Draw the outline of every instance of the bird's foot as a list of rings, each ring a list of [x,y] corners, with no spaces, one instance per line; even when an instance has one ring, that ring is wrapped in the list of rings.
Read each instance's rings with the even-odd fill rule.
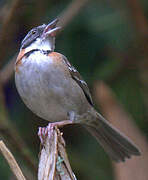
[[[48,134],[47,127],[39,127],[38,134],[41,144],[43,145],[45,141]]]
[[[38,135],[40,139],[41,144],[44,144],[45,141],[48,135],[49,139],[53,133],[53,129],[56,127],[58,127],[59,128],[64,126],[67,125],[73,124],[73,121],[71,120],[66,120],[62,121],[53,123],[49,123],[47,127],[39,127],[38,134]]]

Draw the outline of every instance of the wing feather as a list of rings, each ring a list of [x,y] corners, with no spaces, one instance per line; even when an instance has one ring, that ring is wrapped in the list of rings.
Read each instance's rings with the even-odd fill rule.
[[[91,95],[87,84],[83,79],[79,72],[75,69],[75,67],[71,65],[65,56],[63,56],[64,63],[67,65],[72,78],[75,80],[82,89],[89,103],[93,106],[93,103]]]

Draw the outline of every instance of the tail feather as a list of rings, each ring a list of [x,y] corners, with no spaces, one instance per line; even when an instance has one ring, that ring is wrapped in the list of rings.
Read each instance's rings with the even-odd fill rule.
[[[140,155],[140,153],[137,147],[125,136],[121,133],[115,128],[107,121],[100,115],[98,113],[98,118],[95,120],[90,123],[92,124],[85,125],[86,129],[93,135],[108,154],[111,158],[117,162],[124,161],[125,161],[126,158],[130,158],[133,155]]]

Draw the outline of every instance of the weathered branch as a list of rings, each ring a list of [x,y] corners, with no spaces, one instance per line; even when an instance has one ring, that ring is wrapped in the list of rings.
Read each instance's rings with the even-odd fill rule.
[[[1,85],[0,87],[0,129],[1,137],[2,137],[8,141],[19,153],[18,155],[22,155],[21,156],[23,159],[28,165],[31,169],[33,173],[34,172],[36,171],[36,165],[33,159],[30,154],[30,152],[28,148],[21,137],[20,136],[17,130],[17,129],[14,124],[13,125],[9,119],[6,108],[5,103],[4,97]]]
[[[26,180],[23,174],[16,161],[12,154],[3,142],[4,141],[0,141],[0,150],[3,155],[7,161],[10,167],[10,168],[15,176],[16,176],[17,180]]]
[[[65,143],[61,133],[60,133],[59,129],[55,128],[50,131],[48,129],[48,135],[45,135],[44,138],[44,144],[41,151],[40,156],[38,172],[38,180],[76,180],[76,178],[70,166],[68,158],[66,152],[65,147]]]
[[[30,157],[29,159],[28,157],[29,157],[28,153],[26,153],[26,148],[20,149],[25,146],[24,143],[21,143],[21,147],[19,143],[19,142],[23,142],[22,141],[18,134],[13,132],[17,132],[14,126],[11,126],[11,125],[7,117],[7,113],[3,112],[4,116],[3,119],[5,120],[2,120],[2,116],[0,120],[4,122],[5,125],[3,126],[1,122],[1,132],[3,132],[4,136],[9,138],[11,135],[12,144],[15,144],[15,147],[19,150],[26,161],[27,162],[33,167],[34,167],[34,164]],[[79,0],[74,0],[65,11],[61,14],[61,18],[60,18],[62,27],[63,26],[66,26],[70,21],[80,10],[86,3],[89,0],[82,0],[80,3]],[[0,72],[0,77],[1,85],[7,83],[12,76],[13,72],[15,57],[15,55],[9,62]],[[10,21],[14,18],[13,13],[18,7],[21,1],[17,0],[16,0],[12,3],[14,3],[10,12],[4,20],[3,29],[7,29],[6,27],[8,26]],[[5,32],[1,31],[4,33],[5,35]],[[2,105],[3,107],[3,104],[0,105],[0,106]],[[18,138],[19,140],[19,141],[17,140]],[[3,40],[0,41],[2,42]],[[2,100],[1,103],[3,102]],[[5,36],[4,34],[3,36]],[[30,158],[30,162],[29,160]],[[5,110],[5,107],[4,108]]]

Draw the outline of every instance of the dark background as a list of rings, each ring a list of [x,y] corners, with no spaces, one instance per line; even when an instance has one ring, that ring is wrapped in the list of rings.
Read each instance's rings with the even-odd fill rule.
[[[49,22],[56,17],[61,17],[59,24],[64,27],[56,40],[56,51],[65,55],[72,64],[76,67],[88,84],[92,93],[93,98],[99,111],[109,119],[108,112],[112,112],[113,106],[106,106],[115,99],[115,103],[118,108],[118,103],[121,104],[120,108],[127,116],[128,121],[132,122],[131,129],[136,144],[140,145],[140,148],[148,151],[146,139],[148,135],[148,128],[147,123],[148,113],[147,109],[148,105],[148,22],[147,18],[148,14],[148,0],[99,0],[72,0],[74,1],[66,0],[10,0],[4,1],[0,0],[0,7],[0,81],[0,138],[4,141],[15,157],[23,171],[29,177],[35,178],[35,171],[34,161],[37,168],[39,148],[39,139],[37,135],[38,127],[47,125],[48,123],[34,115],[23,103],[16,90],[13,71],[13,63],[17,52],[18,54],[21,41],[29,30],[35,26]],[[79,180],[103,180],[122,179],[118,175],[119,170],[118,165],[114,165],[104,151],[90,135],[81,127],[75,125],[63,128],[64,136],[67,146],[67,151],[72,168]],[[0,154],[0,178],[5,180],[14,178],[4,158]],[[144,158],[137,160],[135,164],[141,163],[140,166],[144,168],[148,165],[145,153],[143,153]],[[141,169],[131,164],[125,165],[133,172],[140,174]],[[104,93],[105,89],[95,90],[101,86],[112,94],[103,96],[96,95],[101,92]],[[144,170],[143,175],[140,180],[148,179],[148,171]],[[119,114],[119,125],[122,129],[122,123],[123,113]],[[134,176],[130,175],[129,179],[135,180]],[[129,125],[124,123],[125,129]],[[100,84],[105,83],[105,87]],[[108,99],[109,96],[114,99]],[[115,108],[115,111],[120,110]],[[145,144],[142,144],[143,140]]]

